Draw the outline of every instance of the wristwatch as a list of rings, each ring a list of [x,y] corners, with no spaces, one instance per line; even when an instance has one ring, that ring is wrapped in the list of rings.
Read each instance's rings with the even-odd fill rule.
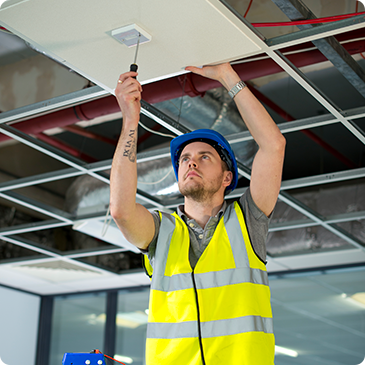
[[[232,99],[236,96],[236,94],[240,91],[245,87],[246,87],[246,85],[242,80],[238,82],[228,93]]]

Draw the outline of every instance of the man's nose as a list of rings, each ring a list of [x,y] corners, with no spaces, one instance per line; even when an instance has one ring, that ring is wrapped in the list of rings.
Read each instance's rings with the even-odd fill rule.
[[[189,168],[193,168],[192,167],[196,168],[197,166],[197,164],[194,159],[190,159],[189,162]]]

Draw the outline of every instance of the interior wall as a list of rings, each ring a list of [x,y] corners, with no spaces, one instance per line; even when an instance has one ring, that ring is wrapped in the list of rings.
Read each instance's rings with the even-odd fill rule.
[[[35,365],[39,317],[39,313],[41,298],[38,296],[3,287],[0,286],[0,321],[1,325],[0,336],[0,358],[3,363],[11,365],[19,365],[24,364],[31,365]]]

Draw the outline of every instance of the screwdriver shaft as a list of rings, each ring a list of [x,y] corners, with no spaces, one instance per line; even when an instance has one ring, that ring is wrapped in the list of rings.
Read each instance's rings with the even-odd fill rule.
[[[140,39],[141,35],[139,32],[138,39],[136,49],[134,61],[134,64],[136,64],[137,58],[139,47]]]

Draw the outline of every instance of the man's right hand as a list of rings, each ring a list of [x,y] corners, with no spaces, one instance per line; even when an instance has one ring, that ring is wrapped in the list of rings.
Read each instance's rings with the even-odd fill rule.
[[[141,99],[142,87],[138,80],[133,77],[137,77],[138,73],[130,71],[120,75],[117,85],[115,89],[115,94],[123,116],[123,120],[137,124],[139,120],[141,105],[140,103]]]
[[[138,74],[130,71],[120,75],[115,91],[115,95],[123,115],[123,123],[122,130],[113,159],[110,180],[110,211],[113,218],[125,237],[129,242],[142,249],[147,249],[154,236],[155,230],[155,226],[153,217],[149,211],[143,206],[136,202],[137,178],[137,158],[138,124],[140,115],[141,103],[141,96],[142,88],[140,84],[135,78]]]

